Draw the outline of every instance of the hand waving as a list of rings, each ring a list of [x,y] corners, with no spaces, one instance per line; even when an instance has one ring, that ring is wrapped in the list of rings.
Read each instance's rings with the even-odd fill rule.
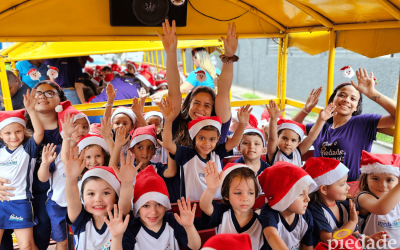
[[[51,144],[49,143],[43,147],[42,156],[42,163],[48,165],[49,165],[56,159],[57,155],[55,152],[57,145]]]
[[[31,89],[33,90],[28,89],[25,96],[24,94],[23,97],[23,101],[24,105],[28,112],[36,111],[35,110],[35,106],[37,102],[36,93],[37,92],[36,89]]]
[[[106,87],[106,94],[108,99],[110,99],[114,100],[116,96],[117,90],[116,88],[114,91],[113,85],[109,83],[108,83]]]
[[[80,127],[78,126],[75,127],[73,123],[74,123],[74,116],[76,115],[70,115],[70,113],[66,113],[64,117],[64,121],[61,121],[62,129],[62,130],[64,133],[64,137],[71,137],[71,136],[74,132],[78,131]]]
[[[134,99],[133,97],[133,102],[131,108],[131,109],[134,113],[137,117],[138,116],[142,115],[142,109],[139,99],[135,97]]]
[[[286,109],[280,110],[279,110],[277,105],[274,100],[270,100],[269,103],[269,105],[266,105],[266,107],[269,113],[271,118],[273,118],[277,119],[285,110]]]
[[[232,25],[232,29],[230,23],[228,23],[228,27],[227,36],[226,38],[222,37],[221,38],[223,41],[224,42],[225,54],[227,57],[232,57],[236,52],[238,45],[238,38],[239,36],[237,32],[236,31],[236,26],[234,22]]]
[[[175,118],[175,108],[172,103],[169,99],[168,96],[167,98],[162,100],[161,102],[157,103],[157,104],[160,109],[161,113],[162,113],[165,120],[165,121],[172,122]]]
[[[96,127],[96,128],[99,133],[103,138],[110,137],[112,134],[112,127],[111,118],[106,118],[101,117],[100,120],[100,127]]]
[[[319,100],[319,97],[322,91],[322,87],[320,87],[315,90],[313,88],[312,90],[306,101],[304,108],[304,109],[307,113],[311,112],[311,111],[317,104]]]
[[[143,98],[147,98],[149,95],[150,94],[146,92],[145,88],[141,87],[140,91],[138,90],[137,90],[139,98],[141,99]]]
[[[119,168],[115,166],[112,166],[113,169],[121,183],[132,183],[134,178],[136,175],[138,170],[141,167],[142,163],[141,163],[136,167],[134,167],[135,157],[136,156],[129,151],[128,150],[126,157],[124,156],[124,152],[120,154],[121,163],[121,167]]]
[[[163,91],[159,91],[157,92],[151,96],[150,97],[154,103],[158,104],[159,103],[163,100],[163,98],[166,93]]]
[[[334,111],[336,107],[333,103],[330,103],[330,104],[320,111],[319,116],[323,121],[326,121],[330,118],[336,115],[338,113]]]
[[[163,27],[163,31],[164,35],[162,35],[157,31],[158,36],[159,36],[162,41],[164,48],[164,50],[168,53],[175,53],[177,48],[176,26],[175,20],[172,21],[172,28],[170,25],[168,19],[165,19],[165,23],[164,21],[162,25]]]
[[[197,204],[194,204],[192,209],[189,197],[185,203],[185,198],[183,197],[179,200],[177,201],[180,213],[179,217],[175,212],[174,216],[176,220],[181,226],[185,228],[193,226],[193,222],[194,222],[196,208]]]
[[[249,122],[249,117],[253,109],[249,107],[251,106],[250,105],[246,105],[246,106],[240,108],[240,109],[237,114],[239,122],[247,125]]]
[[[67,155],[64,168],[65,168],[65,174],[67,178],[78,178],[82,172],[85,167],[85,162],[83,161],[85,153],[85,149],[82,150],[80,156],[79,153],[79,149],[76,145],[76,147],[70,149],[70,153],[71,154]]]
[[[122,214],[118,209],[117,204],[114,204],[114,214],[113,216],[110,209],[107,210],[109,219],[106,218],[108,217],[104,217],[104,220],[107,225],[110,232],[113,237],[122,237],[128,225],[130,215],[128,214],[125,218],[125,220],[122,219]]]
[[[209,161],[208,160],[207,165],[204,170],[207,187],[210,190],[216,191],[222,184],[222,179],[223,171],[220,172],[222,173],[218,173],[218,169],[215,163],[216,162]]]
[[[115,138],[115,146],[121,147],[123,146],[129,141],[130,137],[125,137],[126,135],[126,128],[124,127],[118,127],[115,132],[116,133]]]
[[[354,87],[355,88],[360,92],[371,98],[375,90],[375,84],[374,75],[372,71],[370,74],[370,76],[368,76],[368,73],[366,69],[363,69],[359,68],[359,71],[356,71],[357,81],[358,79],[358,84],[356,85],[352,80],[351,82]]]

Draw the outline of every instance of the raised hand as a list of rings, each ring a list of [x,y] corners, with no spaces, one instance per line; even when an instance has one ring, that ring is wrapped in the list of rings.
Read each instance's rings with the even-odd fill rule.
[[[139,98],[147,98],[149,95],[150,94],[146,92],[145,88],[141,87],[140,91],[138,90],[137,90]]]
[[[190,198],[187,198],[187,200],[185,203],[185,199],[183,196],[181,199],[177,201],[180,213],[180,215],[179,215],[175,213],[174,216],[176,220],[181,226],[185,228],[193,226],[195,215],[196,207],[197,205],[196,202],[193,206],[193,208],[191,207]]]
[[[330,118],[336,115],[338,113],[334,111],[336,107],[333,103],[330,103],[330,104],[320,111],[319,116],[323,121],[326,121]]]
[[[100,127],[96,127],[96,128],[100,135],[104,138],[108,137],[112,135],[112,127],[111,118],[109,117],[105,118],[101,117],[100,120]]]
[[[375,84],[374,75],[372,71],[370,74],[370,76],[368,76],[368,73],[366,69],[363,69],[359,68],[359,69],[356,73],[358,84],[355,84],[352,80],[351,82],[354,87],[355,88],[360,92],[363,94],[364,94],[370,98],[373,96],[375,89]]]
[[[139,99],[135,97],[134,99],[133,97],[133,102],[131,108],[131,109],[134,113],[137,117],[138,116],[142,115],[142,109]]]
[[[228,23],[228,27],[227,36],[226,38],[222,37],[220,38],[222,39],[224,43],[225,55],[228,57],[232,57],[236,52],[238,45],[238,38],[239,36],[237,32],[236,31],[236,27],[235,23],[232,24],[232,28],[230,23]]]
[[[350,216],[349,220],[354,222],[358,223],[358,213],[360,212],[356,211],[356,207],[353,201],[350,198],[349,203]]]
[[[158,104],[159,103],[163,100],[163,98],[166,93],[163,91],[159,91],[157,92],[151,96],[150,97],[154,103]]]
[[[28,89],[25,96],[24,94],[23,97],[23,101],[24,105],[28,112],[35,111],[35,106],[37,102],[36,93],[37,93],[36,89],[31,89],[33,90]]]
[[[218,169],[215,163],[216,162],[209,161],[208,160],[207,165],[204,170],[207,187],[210,190],[216,191],[222,184],[222,178],[223,172],[222,170],[220,174],[218,171]]]
[[[172,122],[175,118],[175,108],[169,99],[167,96],[167,98],[158,103],[157,104],[160,109],[161,113],[162,113],[165,121]]]
[[[67,178],[78,178],[84,169],[85,167],[85,162],[83,161],[85,153],[85,149],[82,150],[80,156],[79,153],[79,149],[76,145],[76,147],[70,149],[70,154],[66,156],[66,160],[64,166],[65,170],[65,174]]]
[[[168,19],[165,19],[165,23],[164,21],[162,25],[163,27],[163,31],[164,35],[162,35],[157,31],[158,36],[159,36],[162,41],[166,53],[176,53],[177,45],[176,28],[176,24],[174,19],[172,22],[172,28],[170,25]]]
[[[74,116],[76,115],[70,115],[70,113],[66,113],[64,117],[64,121],[61,121],[62,129],[62,130],[64,133],[64,137],[66,138],[71,137],[71,136],[74,132],[78,131],[80,127],[78,126],[75,127],[73,123],[74,121]]]
[[[108,99],[110,99],[114,100],[116,96],[117,90],[116,88],[114,91],[113,85],[109,83],[108,83],[106,87],[106,94]]]
[[[247,125],[249,121],[249,117],[253,109],[249,107],[251,106],[250,105],[246,105],[246,106],[240,108],[240,109],[237,113],[238,118],[239,122]]]
[[[132,183],[134,178],[136,175],[138,170],[141,167],[142,163],[141,163],[136,167],[134,167],[135,157],[136,156],[129,151],[128,151],[126,156],[125,158],[124,153],[120,153],[121,164],[120,168],[113,166],[112,167],[114,171],[121,183]]]
[[[129,140],[129,134],[126,138],[126,128],[124,127],[118,127],[115,132],[116,133],[115,138],[115,146],[120,147],[124,146]]]
[[[277,105],[274,100],[270,100],[269,103],[269,105],[266,105],[266,107],[269,113],[271,118],[273,118],[277,119],[285,110],[286,109],[280,110],[279,109]]]
[[[322,91],[322,87],[320,87],[315,90],[313,88],[312,90],[306,101],[304,108],[304,109],[307,113],[311,112],[311,111],[317,104],[319,100],[319,97]]]
[[[104,220],[110,232],[113,237],[122,237],[128,225],[130,215],[128,214],[125,218],[125,220],[122,219],[123,215],[118,210],[117,204],[114,204],[114,214],[113,216],[110,209],[107,210],[109,219],[106,218],[108,217],[104,217]]]
[[[48,165],[49,165],[56,159],[57,155],[55,152],[57,145],[51,144],[49,143],[43,147],[42,156],[42,163]]]

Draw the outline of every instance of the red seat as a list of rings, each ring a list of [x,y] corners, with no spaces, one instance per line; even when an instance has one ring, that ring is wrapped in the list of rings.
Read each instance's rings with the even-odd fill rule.
[[[199,204],[199,201],[191,201],[193,207],[193,203],[196,203],[197,205],[195,214],[195,218],[197,218],[201,217],[202,213],[202,209],[201,211]],[[179,208],[177,204],[178,203],[171,203],[171,210],[168,210],[168,212],[180,214],[179,212]],[[214,199],[215,202],[222,202],[222,199]]]
[[[216,231],[215,228],[211,228],[213,229],[210,229],[198,231],[199,234],[201,239],[201,246],[203,246],[208,239],[215,235],[216,235]]]

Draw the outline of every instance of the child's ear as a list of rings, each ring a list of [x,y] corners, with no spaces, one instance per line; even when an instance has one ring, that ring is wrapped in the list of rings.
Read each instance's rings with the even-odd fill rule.
[[[264,147],[262,150],[262,153],[265,154],[267,153],[267,148]]]
[[[319,191],[324,195],[327,195],[327,191],[328,187],[326,185],[322,185],[319,187]]]

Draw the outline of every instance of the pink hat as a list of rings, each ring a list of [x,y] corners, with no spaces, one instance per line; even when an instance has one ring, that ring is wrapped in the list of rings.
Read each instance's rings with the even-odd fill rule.
[[[149,164],[144,170],[140,171],[137,175],[135,184],[134,189],[134,197],[133,201],[134,205],[134,216],[137,216],[139,210],[143,205],[149,201],[153,200],[157,202],[166,207],[167,210],[171,209],[171,206],[167,187],[162,177],[157,174],[153,166]]]
[[[301,140],[303,139],[305,132],[305,127],[303,124],[287,119],[279,119],[277,123],[277,129],[278,133],[279,131],[284,129],[288,129],[292,130],[300,136]]]
[[[214,236],[207,240],[202,249],[203,250],[251,250],[252,246],[251,239],[249,235],[245,233],[241,234],[218,234]]]
[[[113,121],[114,117],[119,114],[124,114],[128,116],[132,121],[133,125],[135,124],[136,120],[136,116],[132,110],[131,108],[121,106],[116,109],[115,110],[111,116],[111,121]]]
[[[77,145],[79,148],[79,155],[83,149],[90,145],[97,145],[101,147],[108,153],[109,153],[109,150],[105,141],[101,136],[97,134],[93,134],[89,133],[81,139],[79,141]]]
[[[244,131],[243,135],[247,134],[248,133],[256,133],[260,135],[262,139],[263,143],[263,147],[266,147],[266,143],[265,136],[264,132],[260,129],[256,127],[248,126],[247,126]]]
[[[317,186],[315,190],[309,191],[312,192],[317,191],[321,185],[331,185],[345,176],[349,171],[347,167],[339,161],[334,159],[322,157],[312,157],[307,160],[302,168],[312,177],[315,182],[316,182]]]
[[[155,80],[153,76],[150,72],[145,69],[135,76],[141,81],[142,83],[148,87],[152,87],[156,86]]]
[[[58,104],[55,109],[55,110],[58,114],[59,129],[60,135],[63,135],[62,127],[62,123],[60,122],[64,122],[64,118],[65,114],[69,113],[71,116],[75,114],[74,118],[73,122],[74,122],[79,119],[84,118],[86,119],[89,125],[90,125],[90,122],[88,118],[83,112],[79,111],[71,105],[71,102],[67,100],[68,101],[61,102],[59,106]]]
[[[331,241],[329,245],[325,243],[320,242],[315,248],[314,250],[352,250],[354,249],[361,250],[363,249],[361,244],[354,236],[350,234],[350,235],[342,239],[338,240],[335,239]]]
[[[90,169],[83,175],[82,179],[78,184],[79,190],[81,194],[82,192],[82,184],[85,180],[86,179],[90,177],[99,177],[105,181],[114,189],[118,196],[120,195],[120,190],[121,184],[114,171],[111,167],[102,166],[98,166]]]
[[[194,139],[197,134],[203,127],[208,126],[213,126],[217,128],[220,134],[221,132],[222,122],[219,116],[207,117],[209,116],[203,116],[189,122],[188,125],[189,132],[191,139]]]
[[[132,139],[130,144],[130,148],[134,147],[136,144],[142,141],[146,140],[150,140],[154,143],[155,147],[157,144],[157,140],[155,126],[154,124],[152,125],[150,125],[142,127],[137,128],[134,132],[132,136]]]
[[[399,165],[400,167],[400,155],[396,154],[375,154],[369,153],[363,150],[360,163],[361,169],[360,169],[362,174],[381,173],[392,174],[398,177],[400,176]]]
[[[156,116],[161,118],[161,120],[163,120],[163,116],[161,112],[155,111],[148,111],[150,112],[146,112],[144,115],[144,119],[146,120],[150,117],[152,116]]]
[[[240,163],[229,163],[223,168],[222,172],[223,170],[222,183],[228,175],[234,170],[240,168],[247,168],[253,171],[256,177],[256,174],[252,168],[244,164]]]
[[[19,110],[7,111],[0,111],[0,130],[1,130],[6,126],[12,123],[18,123],[25,127],[26,127],[26,120],[24,116],[25,112],[24,108]]]
[[[266,199],[266,203],[268,203],[271,208],[280,212],[286,210],[303,191],[306,187],[310,186],[309,190],[313,190],[316,188],[316,184],[309,174],[301,168],[290,163],[281,161],[276,163],[271,167],[264,170],[258,177],[259,182],[262,189],[265,194]]]

